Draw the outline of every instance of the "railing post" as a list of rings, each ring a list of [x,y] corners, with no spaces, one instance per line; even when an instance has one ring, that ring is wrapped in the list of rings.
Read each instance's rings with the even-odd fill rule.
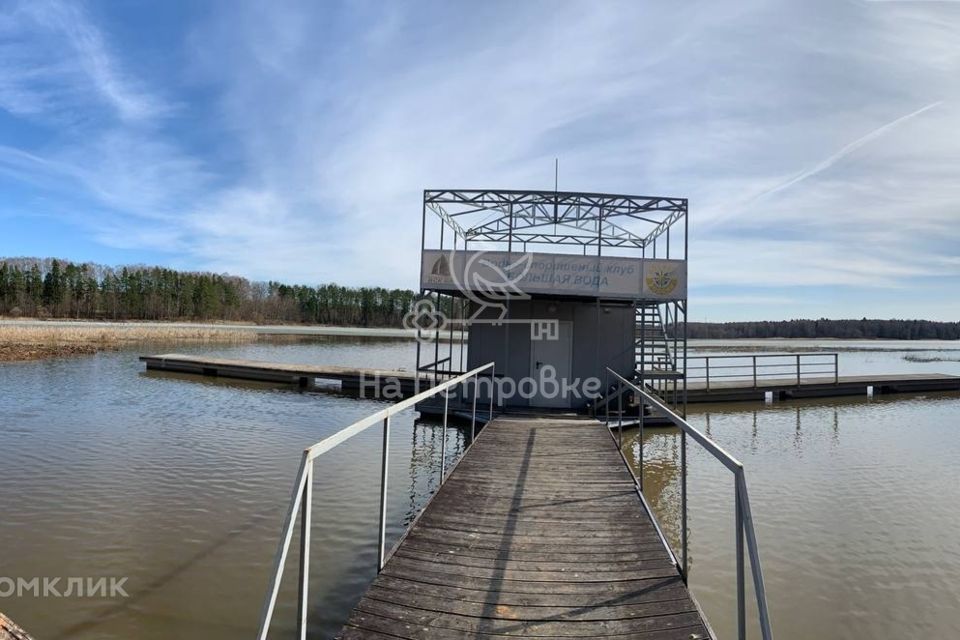
[[[622,438],[623,416],[623,410],[622,406],[623,402],[623,384],[621,381],[618,385],[618,446],[622,449]]]
[[[477,406],[478,384],[478,374],[474,374],[474,386],[472,404],[471,433],[470,445],[472,446],[472,444],[475,438],[476,412]]]
[[[494,391],[496,387],[495,370],[495,363],[491,369],[491,378],[490,395],[489,408],[488,423],[492,421],[493,417],[494,395]]]
[[[261,613],[260,624],[257,636],[258,640],[266,640],[275,606],[281,582],[283,569],[293,534],[295,517],[302,505],[304,490],[304,483],[307,477],[307,468],[312,464],[308,451],[304,451],[297,474],[297,479],[291,497],[290,502],[281,531],[282,535],[274,560],[270,586]]]
[[[681,535],[682,557],[682,570],[684,582],[688,582],[688,546],[687,503],[687,463],[686,440],[686,431],[681,430],[681,500],[682,504],[681,513]]]
[[[839,378],[838,357],[838,353],[834,353],[833,356],[834,362],[835,384],[839,384]]]
[[[737,472],[738,488],[738,494],[740,499],[742,518],[742,528],[745,538],[745,542],[750,559],[754,591],[756,596],[759,621],[762,640],[772,640],[772,632],[766,598],[764,581],[760,561],[757,542],[747,490],[745,476],[742,468]]]
[[[706,389],[709,393],[710,387],[710,366],[709,368],[710,361],[710,357],[705,355],[705,373]]]
[[[682,555],[673,553],[654,519],[654,524],[663,543],[670,552],[671,557],[677,564],[684,582],[688,583],[689,569],[688,511],[687,496],[687,467],[686,436],[690,436],[725,464],[734,473],[735,499],[736,585],[738,638],[746,640],[745,551],[749,554],[754,591],[756,596],[760,633],[762,640],[773,640],[756,535],[752,517],[743,466],[702,433],[664,406],[660,400],[614,372],[609,371],[620,380],[620,385],[640,393],[638,421],[640,426],[640,472],[636,479],[642,496],[643,470],[643,435],[645,398],[649,397],[652,406],[658,407],[681,431],[680,469],[681,475],[681,535]]]
[[[755,390],[757,387],[757,359],[756,355],[752,356],[753,380],[753,386]]]
[[[448,415],[449,395],[448,389],[443,390],[444,398],[444,408],[442,433],[441,454],[441,469],[440,484],[442,485],[444,481],[445,469],[446,432],[447,432]]]
[[[743,511],[740,488],[740,473],[735,473],[735,511],[736,559],[737,619],[738,636],[739,640],[746,640],[745,585],[744,568],[744,544]]]
[[[644,401],[642,393],[639,396],[639,416],[638,420],[639,424],[639,446],[640,450],[639,463],[639,472],[638,477],[641,493],[643,490],[644,453]]]
[[[609,428],[610,417],[609,416],[610,402],[609,395],[610,391],[609,380],[609,371],[605,371],[605,376],[604,395],[605,405],[606,424]]]
[[[299,515],[301,529],[297,611],[297,638],[304,640],[307,636],[310,600],[309,595],[312,525],[312,500],[314,459],[345,440],[375,424],[376,420],[368,422],[369,418],[357,422],[303,451],[281,530],[281,538],[273,561],[271,578],[261,612],[257,635],[257,640],[266,640],[272,620],[288,555]],[[386,556],[386,527],[389,463],[389,434],[391,415],[397,411],[388,409],[373,415],[383,416],[383,432],[377,569],[382,571]],[[460,374],[443,389],[444,399],[443,438],[441,456],[441,485],[445,479],[446,449],[446,433],[449,421],[449,386],[466,387],[470,376],[478,389],[480,372],[490,367],[495,382],[495,367],[489,363],[468,373]],[[477,390],[473,397],[472,437],[475,433]],[[435,388],[423,393],[425,397],[433,397],[439,391]],[[493,386],[491,386],[490,415],[493,416]],[[404,403],[409,404],[419,398],[409,398]]]
[[[798,353],[796,356],[797,376],[796,374],[797,385],[800,386],[801,382],[801,355]]]
[[[310,548],[312,506],[313,461],[309,460],[307,464],[305,481],[302,494],[301,520],[300,561],[298,611],[297,623],[299,640],[306,640],[307,633],[309,606],[309,582]]]
[[[383,568],[385,561],[385,538],[388,480],[389,443],[390,417],[388,415],[383,422],[382,447],[381,476],[380,505],[379,521],[378,556],[377,572],[379,573]]]

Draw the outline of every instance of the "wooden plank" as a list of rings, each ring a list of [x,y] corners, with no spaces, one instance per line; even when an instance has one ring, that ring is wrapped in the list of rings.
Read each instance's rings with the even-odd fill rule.
[[[629,540],[618,538],[602,541],[591,541],[588,547],[580,540],[568,539],[568,542],[559,542],[564,538],[556,538],[549,541],[549,547],[552,552],[574,553],[587,555],[592,554],[622,553],[626,547],[631,550],[644,549],[650,545],[662,548],[662,543],[657,535],[645,535]],[[499,535],[485,535],[474,533],[466,535],[450,535],[448,531],[424,528],[418,531],[415,539],[429,545],[454,544],[466,549],[503,549],[503,537]],[[545,540],[538,538],[525,541],[515,537],[511,541],[508,551],[515,553],[536,552],[545,548]]]
[[[504,515],[493,514],[489,515],[479,511],[475,514],[434,512],[425,514],[420,523],[424,527],[439,526],[437,527],[453,526],[475,532],[500,533],[508,532],[517,535],[554,535],[575,528],[584,533],[596,531],[604,537],[609,535],[634,537],[636,533],[642,533],[643,519],[636,515],[625,516],[615,513],[563,517],[559,515],[551,517],[520,514]]]
[[[395,555],[389,561],[400,567],[418,571],[442,574],[450,573],[500,582],[509,580],[547,582],[603,582],[649,578],[668,577],[676,574],[676,568],[668,557],[664,557],[644,562],[638,566],[612,571],[596,571],[591,564],[581,563],[581,571],[559,570],[548,571],[535,569],[508,569],[458,566],[452,564],[415,560]]]
[[[374,586],[365,595],[370,600],[436,612],[445,612],[463,616],[512,620],[545,621],[586,621],[629,620],[642,617],[692,612],[697,611],[694,605],[684,592],[675,590],[673,598],[635,602],[592,602],[585,606],[580,603],[574,605],[560,606],[553,604],[538,603],[534,605],[505,604],[500,602],[473,602],[450,598],[439,594],[428,594],[421,590],[411,593]]]
[[[500,581],[493,583],[489,580],[453,573],[423,572],[400,565],[391,566],[389,562],[374,584],[384,578],[395,578],[423,584],[437,585],[446,588],[465,589],[489,593],[491,598],[500,598],[508,601],[515,595],[532,595],[549,602],[555,596],[567,595],[588,601],[599,595],[610,597],[622,596],[659,581],[679,579],[677,573],[667,576],[659,575],[646,576],[636,575],[633,579],[607,582],[574,582]]]
[[[592,548],[576,547],[557,547],[552,544],[548,551],[541,544],[530,550],[518,550],[513,545],[508,549],[476,547],[455,541],[426,539],[422,535],[405,543],[404,549],[441,553],[454,554],[459,557],[474,558],[509,559],[520,561],[564,561],[579,560],[585,562],[607,562],[614,560],[633,562],[649,557],[654,557],[662,551],[662,545],[658,539],[652,537],[649,543],[629,546],[629,551],[624,551],[624,544],[608,547],[606,551],[598,551]]]
[[[373,615],[393,620],[398,631],[409,624],[419,627],[430,627],[447,631],[494,634],[523,637],[533,634],[549,637],[579,637],[594,638],[630,634],[645,631],[655,631],[689,627],[702,622],[697,612],[673,612],[663,615],[654,615],[625,620],[621,619],[571,621],[506,619],[457,615],[447,612],[437,612],[363,598],[350,617],[351,622],[362,624],[367,615]]]
[[[437,585],[417,580],[398,578],[390,575],[381,577],[375,587],[404,592],[412,590],[419,594],[430,595],[467,602],[502,604],[512,606],[580,606],[587,602],[598,602],[628,604],[678,599],[688,593],[679,576],[634,581],[626,583],[613,583],[609,589],[588,591],[584,590],[574,591],[569,587],[578,587],[582,585],[565,585],[566,591],[562,592],[551,587],[551,591],[538,593],[492,592],[488,590],[446,585]],[[619,589],[612,588],[623,584],[627,585]]]
[[[346,625],[340,635],[341,640],[381,640],[385,639],[420,640],[500,640],[511,637],[522,637],[537,640],[559,637],[554,635],[543,635],[534,631],[520,636],[512,634],[499,634],[483,632],[465,632],[451,629],[422,626],[371,614],[364,614]],[[635,631],[617,635],[609,634],[603,637],[637,640],[699,640],[709,637],[701,624],[689,626],[639,632]]]
[[[636,493],[634,482],[606,429],[596,421],[578,417],[501,417],[488,425],[413,526],[352,613],[340,636],[343,640],[395,638],[417,639],[578,638],[626,637],[655,639],[708,638],[706,625]]]
[[[565,557],[551,557],[540,559],[526,558],[520,559],[509,555],[505,557],[476,557],[464,554],[446,552],[433,552],[405,547],[396,552],[395,557],[408,559],[413,562],[425,562],[435,566],[448,565],[463,567],[488,569],[500,571],[504,576],[510,571],[525,572],[535,571],[544,573],[565,572],[576,577],[586,566],[593,572],[614,573],[625,572],[629,573],[641,563],[648,568],[659,565],[674,568],[672,562],[663,560],[662,553],[656,550],[641,556],[634,555],[631,559],[610,558],[585,562],[579,558]]]
[[[518,534],[509,534],[510,549],[521,545],[533,546],[540,545],[578,547],[584,550],[617,547],[623,549],[660,540],[654,535],[597,535],[592,532],[586,532],[578,535],[575,530],[554,535]],[[496,541],[498,547],[504,547],[505,532],[480,532],[442,527],[430,527],[429,531],[438,535],[443,535],[449,540],[474,540],[492,542]],[[415,532],[419,535],[423,528]]]

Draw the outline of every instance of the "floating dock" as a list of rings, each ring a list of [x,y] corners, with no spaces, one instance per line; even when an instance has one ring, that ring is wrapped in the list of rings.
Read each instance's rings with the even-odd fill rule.
[[[795,378],[765,379],[756,384],[751,380],[740,380],[712,382],[707,386],[704,382],[689,381],[687,385],[687,399],[689,403],[763,401],[770,394],[774,400],[785,400],[801,398],[848,396],[865,396],[871,388],[874,395],[897,393],[914,393],[952,391],[960,391],[960,376],[931,373],[912,374],[823,377],[805,377],[799,381]]]
[[[607,428],[588,417],[502,416],[489,423],[397,545],[374,582],[352,612],[339,636],[341,640],[402,638],[406,639],[483,640],[506,637],[607,637],[695,640],[714,637],[683,581],[676,562],[640,498],[635,481]]]
[[[418,381],[413,371],[321,365],[290,364],[245,360],[201,357],[178,354],[163,354],[150,356],[140,356],[140,361],[145,363],[148,370],[172,372],[294,385],[303,388],[312,387],[320,380],[340,382],[343,392],[359,392],[361,383],[371,385],[370,390],[371,395],[386,385],[399,385],[403,396],[413,395],[418,390],[425,390],[433,386],[433,377],[421,374]]]
[[[176,354],[140,356],[148,370],[173,372],[285,384],[308,388],[323,380],[339,382],[344,392],[353,393],[359,392],[361,384],[369,385],[366,390],[373,395],[390,385],[398,385],[403,397],[433,387],[433,376],[421,373],[418,381],[414,371],[320,365],[287,364],[248,360],[224,359]],[[887,375],[807,377],[764,378],[755,383],[751,379],[703,382],[694,380],[687,382],[687,399],[689,403],[710,403],[763,401],[770,395],[775,400],[844,396],[866,396],[869,388],[875,394],[939,392],[960,390],[960,376],[932,373]],[[672,393],[666,385],[662,395],[672,398]],[[682,402],[683,389],[678,389],[678,399]]]

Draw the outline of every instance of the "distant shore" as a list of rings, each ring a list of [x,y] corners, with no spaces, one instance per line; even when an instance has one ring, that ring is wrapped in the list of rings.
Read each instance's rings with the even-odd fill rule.
[[[221,324],[181,322],[121,322],[21,319],[0,319],[0,362],[26,361],[57,357],[88,355],[101,351],[117,349],[124,345],[162,341],[207,344],[236,344],[256,341],[261,336],[341,336],[350,337],[415,338],[415,332],[404,329],[291,325],[260,325],[225,323]]]
[[[411,338],[416,337],[416,331],[400,328],[336,326],[318,325],[284,324],[259,325],[250,323],[224,322],[152,321],[107,321],[55,319],[48,320],[34,319],[4,318],[0,317],[0,328],[13,327],[47,328],[51,327],[74,328],[97,327],[111,329],[136,327],[144,329],[151,328],[169,328],[248,331],[262,335],[314,335],[321,336],[330,335]]]
[[[49,320],[14,318],[0,318],[0,362],[8,362],[85,355],[138,343],[175,342],[206,344],[240,344],[270,338],[344,337],[413,340],[417,331],[398,328],[333,326],[292,324],[286,325],[258,325],[246,323],[234,323],[134,321]],[[690,338],[700,351],[734,351],[779,350],[799,351],[828,349],[840,351],[872,350],[884,344],[907,350],[928,350],[921,340],[906,340],[875,338],[845,339],[840,338]],[[459,332],[454,332],[454,339],[459,340]],[[440,341],[448,339],[445,331]]]

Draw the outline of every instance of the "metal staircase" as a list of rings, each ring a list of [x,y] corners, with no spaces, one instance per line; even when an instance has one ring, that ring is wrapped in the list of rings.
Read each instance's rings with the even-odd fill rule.
[[[664,374],[677,375],[677,360],[671,340],[668,336],[660,306],[655,304],[645,305],[641,304],[636,307],[635,334],[635,348],[637,377],[645,379],[658,377]]]
[[[630,381],[663,398],[666,403],[672,406],[677,406],[677,381],[683,379],[683,373],[678,366],[678,342],[668,335],[669,316],[665,319],[661,305],[654,303],[637,305],[635,309],[635,371]],[[619,416],[621,395],[629,395],[629,389],[620,385],[610,385],[608,380],[601,395],[593,405],[595,415],[602,411],[606,415]]]

